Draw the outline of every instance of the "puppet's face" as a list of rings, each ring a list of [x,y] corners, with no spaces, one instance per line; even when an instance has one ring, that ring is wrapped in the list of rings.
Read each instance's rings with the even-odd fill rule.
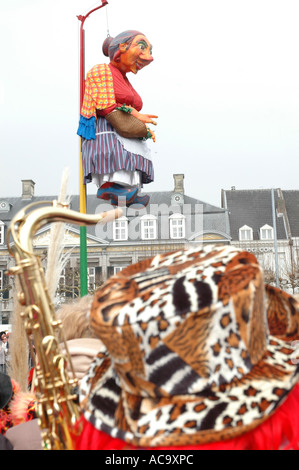
[[[130,45],[124,43],[119,46],[120,54],[120,61],[118,64],[120,69],[125,73],[129,72],[133,72],[135,74],[144,67],[153,61],[153,58],[151,54],[152,50],[152,46],[148,40],[144,35],[137,35],[134,39]]]

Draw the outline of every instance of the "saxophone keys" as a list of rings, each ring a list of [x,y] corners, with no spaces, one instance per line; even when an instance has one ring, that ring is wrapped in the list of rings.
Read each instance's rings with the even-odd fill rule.
[[[21,304],[19,305],[25,306],[26,304],[25,295],[23,291],[19,291],[17,295],[19,303]]]

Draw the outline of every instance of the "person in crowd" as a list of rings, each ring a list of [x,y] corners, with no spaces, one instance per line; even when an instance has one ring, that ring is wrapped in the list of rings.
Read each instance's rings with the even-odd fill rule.
[[[31,394],[23,393],[20,386],[17,381],[16,381],[8,375],[0,372],[0,407],[1,411],[0,416],[0,434],[5,435],[7,431],[18,423],[21,415],[25,417],[26,420],[34,419],[36,417],[34,408],[35,404],[35,396]],[[15,403],[21,403],[24,401],[25,405],[22,407],[18,406],[18,413],[16,413]],[[24,395],[26,396],[26,400],[24,400]]]
[[[4,436],[1,433],[0,436],[0,450],[13,450],[13,447],[9,440]]]
[[[74,301],[66,303],[60,307],[56,314],[57,319],[62,322],[63,335],[72,361],[72,369],[68,363],[68,372],[74,371],[79,383],[88,370],[91,363],[102,346],[102,342],[97,337],[94,332],[90,327],[89,316],[90,307],[94,296],[88,295]],[[19,393],[11,403],[12,424],[7,430],[5,434],[6,437],[12,445],[14,450],[40,450],[43,448],[41,434],[35,411],[35,407],[36,397],[34,404],[32,401],[32,393]],[[34,415],[27,412],[29,407],[34,413]],[[60,349],[64,352],[62,343]]]
[[[102,346],[102,342],[96,335],[90,325],[89,318],[90,307],[93,300],[93,295],[87,295],[73,301],[65,304],[57,311],[57,318],[62,322],[64,339],[65,339],[75,374],[80,383],[81,380],[88,370],[90,365],[101,348]]]
[[[81,112],[79,126],[77,133],[82,137],[82,155],[84,184],[92,181],[98,186],[97,197],[105,200],[114,205],[126,205],[139,204],[145,206],[149,203],[149,196],[139,193],[143,185],[152,182],[154,178],[154,169],[146,139],[155,139],[155,135],[146,124],[156,124],[156,115],[142,114],[143,101],[128,79],[127,74],[131,72],[135,74],[153,61],[151,44],[147,37],[141,32],[134,30],[127,30],[113,38],[109,36],[103,43],[103,54],[111,59],[109,64],[97,64],[87,73],[84,97]]]
[[[154,257],[128,267],[109,279],[95,294],[90,314],[91,325],[103,344],[88,372],[81,382],[80,402],[82,407],[75,444],[76,450],[167,449],[270,450],[299,449],[299,360],[296,349],[299,339],[299,306],[296,297],[264,283],[263,272],[253,254],[232,246],[216,245],[184,250]]]
[[[5,374],[6,374],[7,370],[7,363],[8,347],[8,343],[7,336],[5,331],[1,331],[3,332],[0,332],[0,371]]]

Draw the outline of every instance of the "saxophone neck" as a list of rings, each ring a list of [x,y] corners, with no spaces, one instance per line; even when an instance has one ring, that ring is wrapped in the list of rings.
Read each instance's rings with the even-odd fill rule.
[[[13,254],[9,240],[11,234],[16,245],[20,251],[27,253],[32,253],[33,249],[33,239],[36,232],[49,223],[58,222],[66,222],[78,225],[85,225],[83,226],[95,225],[99,222],[104,224],[119,218],[123,213],[121,209],[117,208],[113,210],[93,215],[82,213],[69,209],[67,204],[63,204],[56,201],[46,201],[47,207],[41,207],[33,208],[41,203],[35,203],[28,205],[25,209],[20,211],[12,220],[7,235],[7,245],[11,254]]]

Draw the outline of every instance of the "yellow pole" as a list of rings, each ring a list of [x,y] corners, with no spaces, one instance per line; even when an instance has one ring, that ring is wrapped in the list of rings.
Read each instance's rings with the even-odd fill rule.
[[[80,292],[81,296],[88,295],[88,285],[87,278],[88,280],[87,269],[87,230],[86,226],[80,226]],[[102,4],[88,12],[85,16],[79,15],[78,18],[81,22],[80,33],[80,111],[82,105],[84,93],[84,73],[85,75],[84,66],[85,59],[84,55],[85,51],[84,36],[84,30],[83,26],[86,19],[90,14],[108,4],[108,0],[102,0]],[[81,145],[81,138],[80,141],[80,213],[86,213],[87,208],[86,187],[83,181],[83,167]]]

